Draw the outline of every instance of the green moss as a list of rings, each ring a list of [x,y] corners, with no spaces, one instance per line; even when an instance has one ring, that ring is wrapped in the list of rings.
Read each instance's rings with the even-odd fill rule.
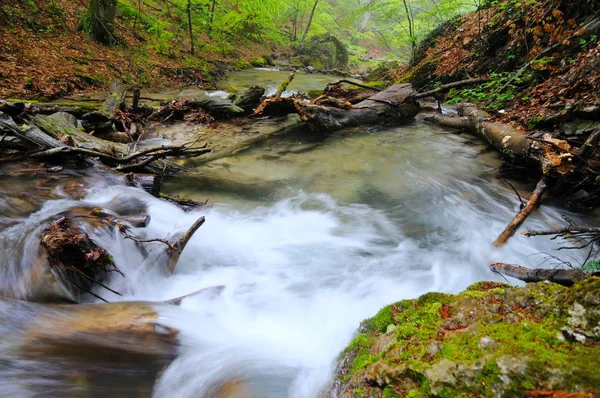
[[[392,388],[388,387],[387,387],[383,390],[382,397],[383,398],[400,398],[400,395],[393,390]]]
[[[498,282],[482,281],[481,282],[477,282],[471,285],[466,288],[467,291],[481,291],[485,292],[490,290],[499,288],[500,289],[510,288],[511,286],[505,283]]]
[[[372,338],[368,335],[364,333],[360,333],[362,334],[357,335],[348,346],[345,350],[367,349],[371,347],[373,343]]]
[[[406,398],[427,398],[428,396],[428,395],[418,390],[414,389],[407,391],[407,393]]]
[[[393,323],[393,313],[392,306],[386,306],[379,311],[375,317],[365,320],[363,324],[368,330],[373,331],[377,331],[381,333],[385,332],[388,326]]]
[[[269,64],[265,58],[261,57],[254,57],[248,62],[254,67],[265,67],[269,65]]]
[[[396,84],[409,82],[413,84],[416,89],[420,89],[432,82],[433,72],[436,70],[439,59],[439,57],[424,61],[412,68],[407,71],[400,79],[396,81]]]
[[[307,94],[308,97],[312,99],[316,98],[322,95],[323,94],[323,90],[318,90],[319,89],[315,90],[309,90]]]
[[[523,288],[512,288],[507,285],[493,282],[476,283],[459,295],[429,293],[415,300],[405,300],[383,308],[375,317],[363,321],[363,332],[347,347],[355,356],[345,382],[360,383],[384,379],[390,392],[403,391],[414,397],[433,395],[444,397],[472,396],[493,397],[500,391],[509,396],[518,396],[523,390],[557,388],[568,390],[578,390],[600,385],[600,357],[597,353],[600,346],[598,339],[589,338],[586,344],[577,343],[560,338],[562,327],[585,327],[572,325],[577,323],[589,325],[584,334],[591,336],[600,319],[600,311],[596,304],[600,298],[600,278],[589,278],[569,289],[555,284],[531,284]],[[572,309],[576,302],[584,310],[585,321],[568,321],[574,317]],[[443,376],[446,369],[462,369],[453,371],[452,382]],[[383,333],[389,324],[397,325],[392,335]]]
[[[252,66],[252,64],[248,61],[244,59],[240,59],[232,64],[232,67],[237,70],[250,69]]]

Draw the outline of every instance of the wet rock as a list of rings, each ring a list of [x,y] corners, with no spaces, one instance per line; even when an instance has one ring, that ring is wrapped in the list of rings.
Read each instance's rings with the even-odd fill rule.
[[[487,337],[482,337],[479,342],[478,345],[479,348],[484,349],[492,348],[493,347],[495,343],[491,338]]]

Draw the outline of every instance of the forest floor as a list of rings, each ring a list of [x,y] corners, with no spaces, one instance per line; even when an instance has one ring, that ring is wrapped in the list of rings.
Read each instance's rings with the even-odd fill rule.
[[[118,80],[129,86],[135,86],[156,88],[180,85],[191,85],[210,86],[229,69],[249,67],[251,62],[265,63],[263,56],[270,56],[276,48],[248,41],[238,46],[234,52],[220,52],[216,42],[205,34],[198,32],[196,55],[191,56],[185,37],[176,37],[170,42],[165,43],[135,26],[136,22],[132,17],[119,12],[116,19],[115,31],[120,43],[111,47],[100,44],[89,38],[78,26],[85,9],[83,3],[66,0],[12,2],[0,6],[0,98],[17,98],[26,99],[55,98],[76,92],[103,89],[113,80]],[[155,15],[158,22],[165,22],[160,15]]]
[[[450,91],[443,100],[450,103],[469,101],[482,104],[489,112],[503,122],[512,122],[522,130],[547,129],[571,135],[583,133],[567,123],[579,118],[592,119],[600,116],[600,37],[599,7],[597,2],[579,0],[580,6],[574,7],[572,2],[563,0],[542,0],[532,6],[527,2],[506,1],[498,2],[444,24],[430,34],[421,44],[411,64],[391,72],[386,78],[391,81],[410,81],[419,89],[433,88],[437,85],[487,75],[491,81],[480,85]]]

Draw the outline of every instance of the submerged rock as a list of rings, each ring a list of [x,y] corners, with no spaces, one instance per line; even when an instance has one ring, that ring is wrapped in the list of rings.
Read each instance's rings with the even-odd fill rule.
[[[526,391],[543,390],[581,391],[592,396],[600,390],[600,295],[600,278],[590,277],[570,288],[548,283],[529,284],[522,288],[491,282],[477,283],[458,295],[429,293],[415,300],[405,300],[385,307],[374,317],[363,321],[358,334],[341,355],[334,384],[330,393],[330,397],[473,397],[522,396]]]

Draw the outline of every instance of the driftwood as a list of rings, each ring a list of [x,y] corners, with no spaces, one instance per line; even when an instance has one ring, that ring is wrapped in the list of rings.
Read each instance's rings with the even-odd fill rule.
[[[502,263],[493,263],[489,265],[490,270],[502,274],[527,282],[531,282],[550,281],[565,286],[571,286],[582,280],[587,276],[583,271],[576,269],[531,269],[517,265]]]
[[[140,171],[155,173],[170,173],[181,170],[181,166],[167,161],[161,165],[155,164],[155,161],[171,157],[193,157],[202,155],[211,151],[208,147],[194,147],[190,144],[154,147],[132,153],[127,145],[107,141],[81,131],[62,121],[53,119],[47,116],[39,115],[31,119],[35,125],[23,130],[12,124],[0,119],[0,133],[7,133],[18,138],[22,141],[30,144],[35,151],[26,155],[30,158],[41,158],[62,160],[72,158],[97,158],[105,164],[123,172]]]
[[[345,86],[341,85],[335,85],[333,86],[328,86],[324,89],[322,94],[327,96],[336,98],[352,104],[356,104],[363,101],[382,90],[376,90],[372,88],[360,90],[353,90],[349,89]]]
[[[517,214],[493,243],[493,246],[498,247],[502,246],[515,232],[521,225],[533,210],[534,210],[540,205],[543,196],[548,186],[547,177],[543,176],[537,184],[535,189],[526,204]]]
[[[292,72],[287,79],[282,82],[279,86],[278,89],[275,94],[274,97],[280,97],[287,88],[290,83],[292,82],[295,77],[295,73],[293,72]]]
[[[191,99],[184,99],[174,100],[155,111],[149,116],[148,120],[156,120],[162,122],[178,120],[184,120],[187,115],[197,112],[204,113],[203,117],[204,121],[211,122],[213,118],[227,118],[235,116],[239,116],[245,113],[243,109],[229,101],[225,100],[211,98],[199,100]],[[200,117],[193,121],[201,121]]]
[[[254,115],[261,116],[272,114],[271,107],[277,106],[279,114],[283,111],[290,113],[294,111],[300,115],[301,120],[305,122],[313,129],[320,130],[334,131],[347,127],[352,127],[362,125],[401,122],[412,118],[419,112],[419,105],[414,98],[412,85],[406,83],[392,86],[385,90],[376,94],[346,110],[324,106],[308,104],[302,101],[292,98],[273,98],[265,100],[256,110]]]
[[[428,91],[420,93],[415,94],[415,98],[418,99],[432,96],[436,96],[436,94],[443,93],[450,90],[455,88],[459,88],[467,86],[485,83],[491,81],[491,79],[486,77],[476,78],[459,81],[439,86],[435,89]]]
[[[600,237],[600,227],[594,227],[584,226],[572,225],[567,227],[551,230],[546,231],[542,231],[528,230],[523,232],[523,235],[530,237],[532,236],[555,235],[559,236],[570,235],[591,235],[595,236]]]
[[[167,269],[169,274],[173,273],[178,262],[182,252],[195,232],[203,225],[205,221],[205,217],[200,217],[183,235],[177,242],[173,245],[175,250],[171,255]]]
[[[152,359],[160,358],[169,361],[176,357],[179,343],[179,331],[164,324],[160,318],[160,312],[181,304],[184,299],[192,297],[200,297],[211,301],[223,291],[223,285],[205,288],[177,298],[160,302],[151,302],[145,301],[71,305],[49,305],[33,303],[6,298],[0,298],[0,319],[5,320],[19,315],[26,311],[29,316],[16,319],[10,324],[18,324],[23,330],[23,343],[19,349],[27,356],[47,355],[80,355],[89,357],[85,348],[94,349],[94,358],[98,359],[105,355],[109,357],[124,355],[136,355]]]
[[[186,197],[182,197],[178,195],[171,195],[163,193],[160,193],[158,197],[172,203],[176,205],[184,211],[187,212],[195,210],[199,208],[207,205],[208,200],[204,202],[199,202]]]

